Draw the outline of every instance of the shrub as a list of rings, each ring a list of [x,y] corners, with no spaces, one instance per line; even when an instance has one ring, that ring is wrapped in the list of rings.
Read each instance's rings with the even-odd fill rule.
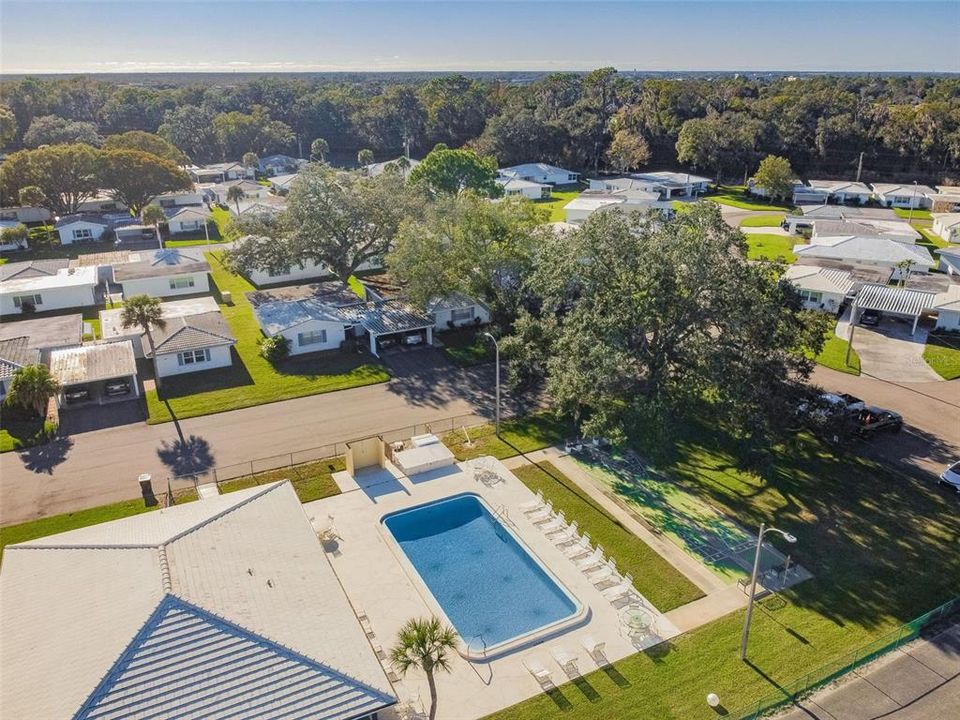
[[[266,337],[261,340],[259,344],[261,356],[272,364],[276,364],[286,359],[289,354],[289,340],[281,335],[276,335],[271,337]]]

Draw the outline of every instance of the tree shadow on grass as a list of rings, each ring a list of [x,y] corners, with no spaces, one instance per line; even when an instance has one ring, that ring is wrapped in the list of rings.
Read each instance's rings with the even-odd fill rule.
[[[52,475],[55,468],[66,460],[74,444],[71,438],[63,436],[54,437],[50,442],[19,451],[18,454],[25,468],[35,473]]]
[[[200,393],[252,385],[254,381],[235,349],[231,348],[232,366],[173,376],[163,379],[162,384],[158,389],[158,397],[162,400],[171,400]]]

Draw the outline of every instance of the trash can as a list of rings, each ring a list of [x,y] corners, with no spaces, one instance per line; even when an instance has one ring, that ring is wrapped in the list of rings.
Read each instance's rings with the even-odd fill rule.
[[[138,481],[140,485],[142,494],[145,496],[149,496],[153,494],[151,481],[152,479],[150,474],[143,473],[138,476]]]
[[[222,303],[228,305],[232,305],[232,292],[225,290],[221,292]]]

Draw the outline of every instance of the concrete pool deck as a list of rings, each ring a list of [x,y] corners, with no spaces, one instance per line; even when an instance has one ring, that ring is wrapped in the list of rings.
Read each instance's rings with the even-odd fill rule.
[[[327,555],[355,611],[367,615],[368,638],[376,651],[389,652],[402,625],[409,619],[437,614],[437,605],[420,579],[413,575],[397,555],[398,549],[379,520],[388,513],[465,492],[476,493],[502,517],[507,519],[511,530],[589,611],[582,624],[544,639],[532,640],[534,644],[486,662],[469,662],[454,652],[450,653],[451,673],[438,675],[439,720],[473,720],[541,693],[544,688],[527,670],[523,661],[537,660],[551,672],[554,685],[561,685],[576,676],[565,673],[552,656],[557,650],[577,656],[577,673],[584,675],[598,668],[597,659],[613,662],[677,635],[681,630],[647,601],[644,609],[651,615],[656,633],[632,642],[624,630],[619,607],[613,606],[577,567],[518,508],[535,497],[532,492],[501,463],[485,457],[484,467],[493,468],[503,481],[488,485],[474,479],[471,461],[407,478],[388,462],[386,469],[372,468],[359,472],[355,479],[342,472],[334,476],[343,494],[303,505],[317,532],[325,535]],[[429,706],[429,693],[424,675],[415,671],[393,683],[401,703],[421,712]],[[581,644],[588,637],[605,645],[602,658],[593,658]]]

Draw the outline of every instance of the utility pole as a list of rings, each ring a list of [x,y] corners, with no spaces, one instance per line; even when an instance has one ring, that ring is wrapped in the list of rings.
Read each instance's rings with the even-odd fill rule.
[[[914,209],[918,187],[918,183],[915,179],[913,182],[914,188],[913,193],[911,199],[911,204],[908,215],[908,223],[912,222],[912,216]]]
[[[856,181],[859,182],[861,178],[862,169],[863,163],[864,152],[862,150],[859,155],[858,168],[857,167]]]
[[[857,319],[858,307],[855,300],[851,307],[850,319],[848,325],[848,345],[846,349],[845,366],[849,367],[854,335],[855,327]]]

